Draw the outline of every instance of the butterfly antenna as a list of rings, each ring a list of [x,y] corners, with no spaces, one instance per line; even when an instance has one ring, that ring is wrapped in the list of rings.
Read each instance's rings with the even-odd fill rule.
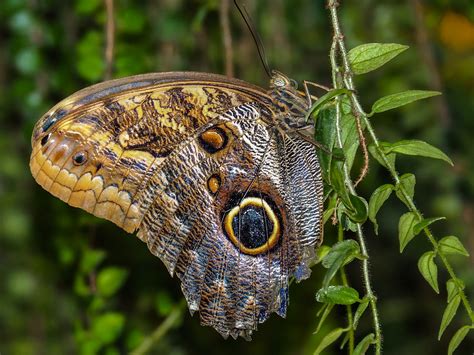
[[[247,26],[250,31],[256,45],[260,59],[268,76],[270,77],[272,76],[270,68],[267,59],[264,46],[262,41],[256,30],[253,22],[251,18],[244,5],[240,5],[237,0],[233,0],[235,5],[239,11]]]

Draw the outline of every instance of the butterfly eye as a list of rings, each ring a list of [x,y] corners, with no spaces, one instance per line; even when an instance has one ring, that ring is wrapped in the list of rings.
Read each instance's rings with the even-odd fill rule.
[[[79,166],[84,164],[87,160],[87,152],[83,151],[76,153],[73,157],[73,161],[74,165]]]
[[[264,199],[255,197],[246,197],[242,202],[227,213],[224,220],[224,229],[227,235],[237,248],[244,253],[252,255],[258,255],[267,252],[277,244],[280,234],[280,223],[278,218],[271,207]]]
[[[285,85],[286,84],[284,79],[280,77],[278,77],[274,79],[273,83],[275,86],[276,87],[284,87]]]
[[[296,80],[292,79],[290,79],[290,83],[292,87],[296,89],[298,88],[298,84]]]

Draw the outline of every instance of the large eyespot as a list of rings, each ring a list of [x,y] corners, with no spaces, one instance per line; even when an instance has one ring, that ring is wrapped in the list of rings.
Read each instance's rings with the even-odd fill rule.
[[[87,152],[83,151],[77,153],[72,157],[74,165],[79,166],[85,164],[87,160]]]
[[[215,126],[202,133],[199,137],[199,141],[203,149],[210,154],[213,154],[225,148],[227,144],[228,140],[227,134],[222,128]]]
[[[263,198],[255,197],[247,197],[241,201],[239,205],[231,209],[224,218],[223,226],[226,234],[236,247],[237,247],[244,253],[252,255],[257,255],[267,252],[277,244],[281,233],[280,222],[272,208]]]

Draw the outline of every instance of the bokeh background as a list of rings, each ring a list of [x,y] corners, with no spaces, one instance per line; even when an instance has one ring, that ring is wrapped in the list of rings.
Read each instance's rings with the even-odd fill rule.
[[[0,354],[127,353],[138,346],[172,313],[180,310],[181,294],[177,280],[170,278],[161,262],[150,254],[143,243],[112,225],[66,205],[38,187],[29,174],[30,135],[35,121],[58,101],[79,89],[102,80],[107,73],[104,58],[106,12],[103,0],[1,0],[0,5]],[[413,172],[417,177],[415,200],[426,216],[448,216],[447,221],[433,225],[436,236],[457,235],[470,251],[471,258],[456,257],[452,260],[472,299],[474,286],[474,3],[470,0],[361,0],[341,3],[341,20],[349,48],[368,42],[395,42],[409,45],[411,49],[377,71],[356,78],[359,96],[367,109],[378,97],[409,89],[440,90],[444,96],[420,102],[374,117],[373,123],[381,139],[387,141],[413,138],[426,140],[447,152],[456,164],[453,168],[440,161],[402,156],[397,163],[400,173]],[[226,63],[219,0],[114,0],[115,38],[113,77],[156,71],[187,70],[226,73]],[[401,256],[398,251],[397,227],[399,216],[406,211],[401,203],[392,198],[382,209],[379,217],[380,233],[375,237],[371,224],[366,227],[372,267],[372,278],[379,302],[386,354],[443,354],[454,331],[468,322],[461,310],[439,343],[436,338],[447,295],[443,286],[437,296],[418,273],[416,264],[419,256],[430,247],[423,237],[416,238]],[[178,323],[164,333],[150,353],[159,354],[311,354],[320,336],[312,334],[316,326],[318,305],[313,297],[320,285],[323,271],[316,265],[312,278],[291,288],[291,304],[286,321],[275,316],[260,327],[252,342],[224,340],[213,329],[200,327],[197,315],[192,318],[186,310]],[[324,2],[311,0],[246,0],[246,5],[264,42],[271,66],[300,81],[306,79],[330,86],[329,49],[332,32]],[[234,76],[265,87],[268,80],[261,65],[252,39],[236,9],[231,5],[229,10]],[[368,198],[373,190],[391,178],[373,162],[369,174],[360,187],[361,194]],[[348,270],[353,286],[362,291],[359,265],[355,261]],[[345,326],[345,316],[342,308],[329,319],[328,327]],[[368,312],[358,330],[359,340],[371,330]],[[474,352],[472,335],[459,350],[460,355]],[[328,228],[325,238],[328,246],[335,242],[332,229]],[[97,279],[112,292],[104,294],[97,291]],[[445,272],[441,271],[440,280],[446,280]]]

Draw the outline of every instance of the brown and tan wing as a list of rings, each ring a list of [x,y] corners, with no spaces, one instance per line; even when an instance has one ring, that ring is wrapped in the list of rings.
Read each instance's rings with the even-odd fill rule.
[[[199,311],[202,324],[212,326],[225,336],[249,336],[273,311],[284,317],[288,303],[288,281],[293,275],[299,280],[309,276],[308,265],[314,255],[314,249],[321,239],[320,223],[321,219],[322,186],[317,158],[312,145],[289,133],[284,134],[267,124],[271,121],[271,102],[263,90],[242,82],[212,75],[169,73],[128,79],[99,85],[78,93],[58,105],[37,124],[32,138],[33,150],[30,166],[35,179],[47,190],[68,203],[110,220],[130,232],[138,230],[138,235],[165,264],[171,274],[178,275],[191,312]]]

